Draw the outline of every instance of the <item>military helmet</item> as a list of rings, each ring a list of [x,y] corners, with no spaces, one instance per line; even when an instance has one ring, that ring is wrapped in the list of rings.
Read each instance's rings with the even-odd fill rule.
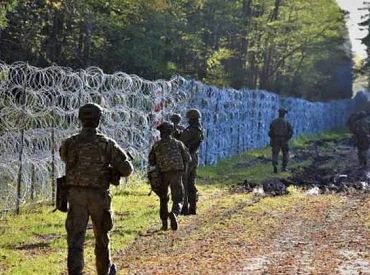
[[[159,126],[158,125],[156,129],[160,131],[162,133],[172,133],[174,130],[174,126],[169,122],[166,121],[162,122]]]
[[[170,118],[170,121],[174,123],[179,123],[181,120],[181,116],[179,114],[175,113],[176,114],[172,114]]]
[[[99,120],[102,114],[102,109],[100,106],[100,105],[93,103],[88,103],[79,108],[78,118],[82,121],[93,120]]]
[[[199,110],[197,109],[191,109],[187,111],[186,116],[189,119],[199,119],[201,118],[201,114]]]
[[[288,110],[284,108],[279,108],[278,112],[281,114],[287,114],[288,112]]]
[[[365,111],[360,111],[357,116],[356,119],[357,120],[361,119],[367,116],[367,112]]]

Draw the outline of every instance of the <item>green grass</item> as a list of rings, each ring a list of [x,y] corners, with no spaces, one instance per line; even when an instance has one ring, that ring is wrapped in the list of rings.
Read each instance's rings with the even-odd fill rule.
[[[59,212],[52,213],[53,207],[49,205],[35,205],[22,208],[21,215],[8,215],[0,221],[0,274],[57,274],[66,269],[66,232],[64,226],[66,214]],[[127,247],[139,236],[151,228],[158,229],[161,225],[159,217],[159,199],[154,193],[148,197],[149,187],[139,176],[134,176],[127,185],[122,185],[117,188],[113,188],[114,193],[113,202],[115,225],[111,233],[112,254]],[[94,237],[91,227],[87,230],[85,246],[85,260],[86,264],[85,271],[89,274],[94,274]],[[220,190],[219,186],[203,184],[199,187],[201,198],[209,196]]]
[[[51,213],[53,208],[49,205],[35,205],[22,208],[21,216],[9,215],[0,220],[0,274],[57,274],[66,269],[66,234],[64,226],[66,214],[57,212]],[[115,216],[115,226],[111,234],[113,254],[127,247],[139,236],[151,228],[159,229],[160,225],[159,214],[159,200],[156,195],[148,196],[149,187],[140,177],[136,176],[130,179],[129,183],[113,189],[115,194],[113,200],[113,205]],[[252,182],[259,183],[270,177],[275,177],[269,160],[271,152],[270,147],[259,150],[254,150],[220,162],[212,167],[203,167],[198,171],[200,198],[200,214],[214,202],[206,201],[218,192],[223,192],[232,184],[240,183],[247,179]],[[92,229],[88,229],[85,247],[86,274],[94,274],[94,239]],[[302,137],[292,142],[292,147],[299,148],[305,148],[310,140],[316,140],[324,138],[337,140],[346,136],[343,132],[337,133],[332,132],[308,137]],[[243,194],[238,198],[236,194],[226,198],[223,206],[227,207],[233,201],[247,198]],[[275,207],[275,203],[279,203],[277,199],[264,199],[264,203]],[[289,173],[282,173],[278,176],[289,176]],[[291,166],[300,164],[292,162]],[[283,199],[288,201],[293,197]],[[256,158],[261,159],[256,163]],[[299,196],[294,193],[294,197]]]
[[[271,147],[268,146],[262,149],[254,150],[242,154],[238,156],[226,159],[221,161],[216,165],[203,167],[198,173],[200,181],[208,183],[212,182],[221,185],[226,185],[242,183],[247,178],[249,182],[253,182],[258,184],[269,178],[277,177],[272,171],[271,158]],[[297,149],[304,149],[308,147],[312,141],[316,141],[324,139],[329,140],[329,144],[350,136],[343,130],[339,130],[319,134],[302,136],[290,142],[290,146],[292,150]],[[312,160],[307,160],[298,162],[293,159],[289,162],[289,167],[306,166],[310,164]],[[287,178],[291,174],[288,172],[278,174],[279,177]],[[262,159],[262,161],[255,163],[257,158]]]
[[[22,210],[22,214],[18,216],[9,215],[0,221],[0,273],[5,274],[59,274],[61,270],[65,270],[66,250],[66,233],[64,227],[66,214],[58,212],[51,213],[53,207],[45,205],[39,206]],[[113,253],[126,247],[140,234],[144,232],[150,227],[158,222],[158,200],[155,195],[148,196],[149,189],[148,185],[142,183],[140,179],[136,178],[127,186],[119,187],[113,199],[113,203],[115,215],[115,226],[112,232],[112,249]],[[94,240],[92,229],[87,229],[85,257],[87,264],[87,270],[93,273],[94,267],[94,258],[93,254]]]
[[[325,132],[317,134],[315,134],[303,135],[295,139],[291,142],[292,147],[299,148],[306,148],[308,144],[312,142],[312,141],[325,140],[331,140],[331,142],[335,142],[344,138],[348,138],[351,136],[346,129],[337,129],[339,130]]]

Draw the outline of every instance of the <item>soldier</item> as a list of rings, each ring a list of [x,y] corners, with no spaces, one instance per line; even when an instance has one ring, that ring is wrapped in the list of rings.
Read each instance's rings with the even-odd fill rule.
[[[370,130],[370,123],[367,117],[366,116],[366,112],[360,112],[357,116],[357,120],[351,124],[351,128],[350,129],[354,135],[355,143],[358,150],[358,155],[359,163],[362,168],[366,168],[367,164],[367,153],[370,146],[369,138]]]
[[[177,217],[180,213],[182,208],[184,196],[184,190],[182,181],[183,175],[186,165],[190,162],[191,158],[183,143],[173,138],[172,133],[173,135],[174,128],[172,124],[168,122],[162,122],[156,129],[160,131],[161,139],[154,144],[149,154],[149,165],[156,166],[160,173],[162,178],[158,193],[160,200],[160,217],[162,221],[162,230],[168,230],[168,217],[170,220],[171,230],[177,230],[178,226]],[[168,212],[168,203],[169,199],[168,190],[169,186],[171,191],[171,196],[173,203],[171,213]]]
[[[351,114],[351,115],[348,119],[346,123],[346,125],[348,128],[350,132],[350,133],[354,134],[354,126],[356,122],[366,116],[368,114],[364,111],[358,111],[360,112],[355,112]]]
[[[113,226],[113,221],[111,203],[111,194],[109,189],[111,178],[110,179],[112,169],[119,172],[120,176],[125,177],[129,176],[133,172],[133,167],[129,160],[127,155],[123,149],[113,140],[98,132],[97,130],[102,114],[102,109],[98,104],[89,103],[80,108],[78,117],[82,125],[82,129],[80,133],[72,136],[63,141],[60,150],[61,159],[66,163],[66,183],[68,190],[67,196],[69,207],[66,223],[68,250],[68,274],[82,274],[84,265],[83,252],[84,243],[87,224],[90,216],[92,221],[96,243],[95,244],[96,267],[98,275],[116,274],[116,269],[115,265],[111,263],[109,237],[109,232]]]
[[[201,114],[199,110],[195,109],[191,109],[185,114],[188,120],[189,126],[181,133],[180,139],[185,145],[188,149],[191,155],[192,161],[190,162],[186,173],[185,188],[184,206],[183,209],[182,214],[186,215],[190,214],[195,215],[196,213],[197,196],[196,181],[196,170],[198,166],[199,158],[199,149],[202,142],[204,138],[202,126],[200,121],[201,119]]]
[[[285,115],[289,112],[285,109],[281,108],[278,110],[279,114],[279,118],[273,120],[270,125],[270,129],[268,134],[270,138],[270,144],[272,147],[272,161],[274,173],[277,173],[278,157],[281,149],[283,156],[282,167],[282,171],[286,171],[287,166],[289,158],[289,148],[288,141],[292,138],[293,132],[293,128],[291,124],[285,119]]]
[[[179,139],[181,135],[182,131],[186,130],[184,129],[186,128],[181,125],[180,124],[182,118],[181,117],[179,114],[173,114],[172,116],[171,114],[170,121],[173,123],[174,129],[173,137],[177,139]]]

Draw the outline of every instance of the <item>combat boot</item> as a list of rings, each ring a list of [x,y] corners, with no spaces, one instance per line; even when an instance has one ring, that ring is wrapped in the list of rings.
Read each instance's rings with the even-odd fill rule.
[[[196,203],[194,203],[190,205],[189,208],[189,215],[196,215]]]
[[[161,230],[166,231],[168,230],[168,223],[167,218],[166,220],[162,220],[162,225]]]
[[[183,207],[180,214],[183,215],[189,215],[189,211],[188,207]]]
[[[115,264],[112,264],[110,268],[109,274],[107,275],[116,275],[117,273],[117,269]]]
[[[169,215],[170,222],[171,228],[174,232],[175,231],[178,229],[178,225],[176,215],[172,212],[170,212]]]

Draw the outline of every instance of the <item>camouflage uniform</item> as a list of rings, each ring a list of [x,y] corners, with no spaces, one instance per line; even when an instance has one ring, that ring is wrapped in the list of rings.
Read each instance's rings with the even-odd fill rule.
[[[356,144],[358,151],[358,156],[359,162],[361,166],[366,166],[367,164],[367,156],[368,150],[370,146],[369,138],[370,130],[370,121],[365,117],[364,117],[353,123],[353,125],[352,130],[354,134]]]
[[[275,173],[277,173],[278,157],[281,149],[283,156],[282,167],[282,171],[285,171],[289,160],[289,145],[288,143],[291,138],[293,134],[293,127],[284,117],[288,110],[283,109],[279,109],[279,118],[273,120],[270,126],[269,136],[270,138],[270,144],[272,147],[272,161]]]
[[[172,135],[175,139],[179,139],[181,135],[181,134],[185,129],[186,128],[181,125],[180,124],[181,120],[181,116],[178,114],[174,114],[170,117],[170,121],[173,123],[174,129],[174,131]]]
[[[171,135],[173,132],[173,126],[167,122],[163,122],[157,129],[161,131],[161,139],[154,144],[149,154],[149,165],[157,166],[162,176],[162,180],[159,192],[160,202],[160,217],[162,221],[162,229],[166,230],[168,226],[167,223],[169,217],[171,221],[171,228],[176,231],[177,225],[176,216],[178,216],[181,211],[183,203],[184,193],[182,179],[186,165],[190,162],[191,158],[183,143],[175,139]],[[171,191],[171,196],[173,203],[171,213],[168,212],[168,203],[169,199],[168,190],[169,186]]]
[[[363,111],[359,112],[356,112],[351,114],[346,123],[346,125],[348,128],[350,132],[354,134],[355,129],[354,128],[355,123],[359,120],[366,116],[366,113]]]
[[[80,108],[79,117],[83,126],[82,131],[78,134],[70,137],[63,141],[60,150],[61,159],[66,163],[66,183],[68,187],[68,198],[69,208],[66,223],[68,250],[68,270],[69,274],[82,274],[84,264],[83,251],[86,229],[89,217],[91,217],[96,241],[95,246],[96,263],[97,273],[100,275],[112,274],[113,265],[111,264],[109,238],[109,233],[113,225],[111,203],[112,196],[109,190],[111,172],[112,168],[116,169],[120,175],[126,177],[130,175],[133,169],[124,150],[121,149],[116,142],[97,131],[96,128],[98,126],[100,117],[99,106],[94,104],[87,104]]]
[[[197,192],[196,185],[196,170],[198,166],[199,162],[199,149],[202,142],[204,138],[203,134],[203,130],[200,121],[201,116],[199,111],[195,109],[187,111],[187,117],[189,120],[189,126],[181,133],[180,139],[185,145],[188,149],[191,155],[192,160],[189,164],[184,182],[185,192],[183,214],[196,214]]]

